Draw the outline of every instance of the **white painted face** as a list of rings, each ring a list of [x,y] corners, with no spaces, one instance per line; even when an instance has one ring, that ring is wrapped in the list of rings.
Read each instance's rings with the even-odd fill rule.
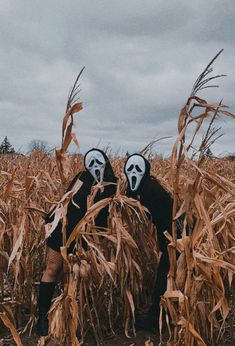
[[[125,173],[128,179],[129,184],[130,188],[132,191],[136,191],[137,190],[146,171],[146,167],[145,160],[139,155],[138,154],[131,156],[127,161],[125,167]]]
[[[85,160],[85,165],[86,169],[90,172],[96,182],[97,183],[101,183],[103,180],[106,162],[105,157],[99,151],[95,150],[92,150],[86,155]]]

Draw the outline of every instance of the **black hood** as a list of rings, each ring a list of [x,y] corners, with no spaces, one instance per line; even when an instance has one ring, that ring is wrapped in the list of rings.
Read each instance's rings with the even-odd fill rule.
[[[85,162],[86,156],[90,151],[95,150],[99,152],[104,156],[106,164],[105,167],[104,173],[103,182],[108,182],[113,183],[115,184],[110,184],[104,187],[103,191],[99,190],[96,195],[94,201],[95,202],[97,202],[102,199],[111,197],[116,194],[117,184],[117,180],[116,176],[115,176],[110,162],[108,157],[107,156],[102,150],[94,148],[92,148],[85,154],[84,159],[84,165],[85,167]],[[100,212],[96,218],[96,225],[103,227],[107,227],[107,219],[108,207],[104,207]],[[90,172],[86,169],[85,172],[91,176],[94,184],[94,180]]]
[[[128,184],[128,186],[126,194],[128,197],[132,197],[134,198],[141,193],[142,190],[145,182],[149,177],[150,179],[150,164],[148,160],[142,155],[137,153],[133,153],[135,154],[130,155],[126,161],[124,167],[124,172],[126,176]],[[129,180],[126,174],[126,165],[129,159],[135,155],[137,155],[143,158],[145,162],[145,173],[142,179],[141,180],[140,184],[137,190],[136,191],[132,191],[130,187]]]
[[[97,151],[101,153],[104,156],[106,164],[105,167],[103,181],[106,182],[116,182],[116,180],[117,180],[115,176],[110,162],[109,159],[105,153],[101,150],[96,148],[92,148],[85,154],[84,159],[84,167],[85,165],[85,161],[87,154],[91,151]],[[89,175],[91,175],[89,171],[86,169],[87,173],[88,171]]]

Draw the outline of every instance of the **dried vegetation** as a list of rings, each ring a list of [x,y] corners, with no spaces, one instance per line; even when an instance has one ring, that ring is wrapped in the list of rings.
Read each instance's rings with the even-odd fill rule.
[[[197,96],[198,91],[207,86],[214,77],[208,77],[214,58],[197,80],[190,96],[180,113],[178,121],[178,138],[173,148],[171,158],[163,160],[151,157],[152,173],[171,193],[174,199],[173,235],[166,234],[169,240],[170,270],[168,277],[168,287],[160,305],[165,312],[168,325],[167,341],[162,339],[168,346],[179,345],[211,345],[222,344],[225,339],[233,338],[234,320],[235,226],[235,161],[208,157],[204,154],[219,132],[214,127],[215,120],[220,116],[234,117],[223,104],[210,104]],[[122,173],[125,158],[111,158],[115,172],[119,179],[117,195],[93,204],[94,190],[88,201],[88,212],[75,229],[67,243],[63,245],[64,269],[63,283],[50,311],[50,333],[60,345],[81,345],[88,331],[92,331],[97,344],[108,334],[114,333],[121,326],[126,335],[135,335],[135,311],[148,303],[159,255],[154,235],[155,229],[146,216],[144,208],[137,201],[124,197],[125,183]],[[68,155],[67,150],[71,140],[77,141],[72,132],[73,124],[73,114],[81,110],[82,106],[76,99],[78,87],[77,79],[70,95],[63,123],[61,148],[56,151],[55,157],[38,152],[30,156],[18,155],[1,155],[0,168],[0,328],[1,345],[11,344],[11,337],[17,345],[22,345],[21,335],[32,331],[36,319],[37,291],[45,255],[45,231],[43,217],[60,200],[60,216],[66,222],[66,207],[73,191],[62,199],[65,190],[72,177],[83,168],[82,156]],[[107,228],[98,230],[93,221],[98,212],[108,204],[110,213]],[[182,232],[182,239],[176,239],[176,220],[181,214],[186,214]],[[67,257],[66,248],[74,238],[77,242],[77,252]],[[195,144],[201,128],[206,126],[207,130],[199,146]],[[143,151],[147,157],[151,153],[150,146]],[[193,135],[188,136],[193,125]],[[41,346],[46,341],[42,337]]]

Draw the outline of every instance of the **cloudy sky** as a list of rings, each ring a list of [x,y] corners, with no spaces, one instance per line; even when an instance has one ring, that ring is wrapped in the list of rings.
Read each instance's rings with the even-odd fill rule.
[[[0,142],[6,135],[16,150],[27,152],[30,141],[39,139],[47,142],[49,147],[59,146],[61,139],[61,125],[69,90],[81,68],[85,66],[81,81],[80,99],[84,105],[84,109],[76,115],[76,132],[82,153],[94,146],[102,148],[109,146],[115,152],[137,152],[151,141],[166,136],[172,137],[156,143],[155,151],[167,156],[170,152],[175,139],[178,113],[189,95],[194,81],[201,71],[220,49],[225,48],[223,52],[214,64],[214,73],[228,75],[219,81],[220,88],[208,89],[199,95],[213,102],[222,100],[235,114],[235,0],[197,0],[192,2],[187,0],[95,0],[32,0],[1,0],[0,9],[0,30],[1,34],[0,59]],[[217,122],[224,136],[213,145],[211,149],[216,154],[235,152],[234,145],[235,121],[224,118]]]

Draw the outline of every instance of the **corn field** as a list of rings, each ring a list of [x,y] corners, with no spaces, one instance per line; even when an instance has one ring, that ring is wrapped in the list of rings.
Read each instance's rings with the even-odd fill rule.
[[[165,160],[154,157],[151,144],[141,151],[151,161],[151,173],[173,196],[173,235],[164,232],[169,241],[168,249],[170,260],[167,290],[161,300],[160,333],[160,344],[169,346],[226,345],[226,341],[235,338],[235,290],[234,285],[235,263],[235,159],[207,157],[206,152],[218,135],[215,125],[218,117],[235,117],[222,103],[212,104],[200,98],[198,92],[219,76],[209,77],[216,56],[197,79],[190,95],[175,121],[178,128],[178,137],[173,147],[171,156]],[[64,273],[49,313],[50,337],[59,345],[82,345],[88,334],[92,334],[98,346],[107,335],[115,334],[121,328],[127,337],[136,335],[135,326],[135,312],[148,305],[154,283],[155,271],[160,255],[153,225],[146,215],[146,210],[138,201],[125,196],[126,183],[123,172],[125,158],[109,156],[118,179],[117,194],[112,198],[106,198],[94,204],[93,200],[99,186],[93,189],[88,201],[88,211],[60,250],[64,259]],[[61,148],[51,155],[36,151],[29,155],[0,155],[0,345],[23,345],[22,337],[34,332],[37,314],[37,301],[38,287],[45,262],[45,240],[48,232],[44,224],[44,217],[54,205],[59,205],[64,225],[66,224],[66,209],[72,192],[63,197],[69,183],[77,172],[83,170],[83,156],[68,154],[68,148],[72,140],[77,141],[72,131],[74,114],[82,110],[82,104],[76,100],[79,75],[69,96],[62,127],[62,139]],[[108,228],[99,229],[95,226],[94,217],[107,205],[109,206]],[[176,220],[185,214],[181,239],[177,239]],[[67,255],[66,248],[75,239],[80,246],[74,255]],[[161,333],[163,314],[167,324],[167,332]],[[37,344],[44,345],[47,340],[43,336]],[[201,130],[204,129],[204,137],[199,141]],[[87,244],[86,252],[82,246],[82,242]],[[151,342],[146,341],[146,345],[156,345]]]

